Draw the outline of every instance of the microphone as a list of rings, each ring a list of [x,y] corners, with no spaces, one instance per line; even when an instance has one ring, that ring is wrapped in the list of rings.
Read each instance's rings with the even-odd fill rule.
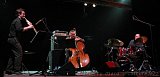
[[[135,20],[135,15],[134,16],[133,14],[132,19]]]
[[[139,20],[134,14],[132,17],[133,20]]]
[[[37,25],[38,24],[46,18],[44,18],[40,19],[37,23],[34,24]]]

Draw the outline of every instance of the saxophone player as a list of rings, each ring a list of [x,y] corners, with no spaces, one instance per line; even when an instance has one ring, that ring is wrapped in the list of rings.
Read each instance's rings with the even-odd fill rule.
[[[9,74],[17,73],[21,73],[22,58],[23,52],[22,47],[20,43],[20,39],[19,39],[23,32],[30,30],[28,29],[32,29],[34,28],[31,22],[26,19],[25,16],[26,16],[25,14],[25,10],[21,8],[20,8],[16,10],[16,18],[13,20],[9,29],[8,39],[7,41],[9,45],[10,51],[9,53],[13,53],[11,54],[10,54],[7,67],[6,66],[6,70],[5,72]],[[25,25],[24,22],[21,21],[25,21]]]

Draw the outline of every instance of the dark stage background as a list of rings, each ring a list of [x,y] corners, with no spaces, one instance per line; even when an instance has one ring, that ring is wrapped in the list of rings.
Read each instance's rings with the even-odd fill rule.
[[[86,50],[90,57],[91,61],[91,67],[97,67],[97,68],[104,62],[105,58],[106,51],[104,49],[104,43],[110,38],[115,38],[119,39],[124,42],[124,47],[128,47],[127,46],[130,40],[134,38],[134,33],[139,33],[148,37],[147,46],[149,47],[149,51],[146,52],[152,57],[151,60],[151,64],[156,67],[160,66],[159,58],[160,52],[159,54],[160,48],[159,25],[160,20],[159,19],[160,15],[159,14],[158,9],[160,9],[158,6],[158,0],[148,0],[150,1],[142,0],[132,0],[134,1],[128,0],[127,4],[131,6],[132,10],[124,8],[120,8],[115,6],[107,6],[97,5],[96,7],[92,7],[90,3],[88,6],[84,6],[82,2],[75,1],[69,0],[65,1],[61,0],[12,0],[1,0],[0,3],[0,26],[1,26],[0,30],[1,38],[0,37],[1,45],[1,52],[4,52],[5,54],[7,48],[5,47],[7,43],[6,42],[7,36],[9,29],[10,24],[15,17],[14,18],[14,13],[16,9],[21,7],[25,9],[26,11],[26,18],[34,24],[42,18],[46,17],[45,23],[47,24],[44,24],[41,22],[37,25],[35,27],[40,30],[49,31],[44,27],[47,26],[50,31],[53,32],[54,30],[67,31],[71,30],[72,28],[76,28],[77,30],[77,35],[85,39]],[[29,69],[33,69],[38,70],[39,68],[43,68],[43,66],[47,57],[47,55],[50,49],[49,50],[50,46],[49,38],[50,40],[50,35],[48,34],[35,44],[30,44],[29,42],[33,37],[35,32],[31,31],[27,33],[28,36],[24,39],[23,43],[23,47],[24,51],[32,52],[34,53],[28,54],[30,53],[24,54],[24,63]],[[145,21],[143,23],[138,21],[133,20],[132,16],[136,16],[139,20]],[[150,27],[147,23],[154,25],[150,29]]]

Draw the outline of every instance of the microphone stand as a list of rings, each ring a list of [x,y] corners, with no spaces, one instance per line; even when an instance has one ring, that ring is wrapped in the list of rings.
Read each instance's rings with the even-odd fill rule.
[[[152,27],[156,25],[153,25],[144,21],[143,21],[139,19],[134,15],[133,16],[133,20],[140,22],[149,26],[150,30],[150,34],[151,42],[151,49],[152,55],[154,54],[153,51],[154,50],[153,47],[154,49],[153,44],[153,38],[152,31]],[[153,55],[153,61],[154,60],[156,60],[155,59]],[[155,63],[155,61],[154,61],[154,65]]]
[[[51,74],[50,75],[54,73],[53,70],[53,64],[52,66],[53,62],[52,59],[53,61],[52,57],[53,58],[52,54],[52,50],[51,49],[48,53],[48,55],[46,61],[47,63],[47,60],[49,64],[48,65],[48,69],[43,70],[43,73],[47,74]],[[52,37],[53,33],[49,30],[46,19],[45,17],[43,21],[42,21],[44,25],[47,30],[47,31],[49,34],[51,38],[50,40],[52,45],[53,43],[52,42],[56,43],[55,42],[53,36]],[[52,46],[54,46],[53,44]],[[52,47],[51,46],[51,48],[52,48]]]

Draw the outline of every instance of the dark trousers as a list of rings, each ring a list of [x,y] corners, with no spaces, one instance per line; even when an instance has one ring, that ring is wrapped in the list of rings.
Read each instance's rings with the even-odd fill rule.
[[[7,71],[20,71],[21,70],[22,60],[22,47],[18,40],[16,40],[18,39],[14,37],[12,38],[8,38],[8,43],[10,48],[10,52],[9,56],[10,54],[8,64],[6,70]]]
[[[67,47],[65,50],[65,63],[68,63],[69,58],[72,54],[72,53]]]

